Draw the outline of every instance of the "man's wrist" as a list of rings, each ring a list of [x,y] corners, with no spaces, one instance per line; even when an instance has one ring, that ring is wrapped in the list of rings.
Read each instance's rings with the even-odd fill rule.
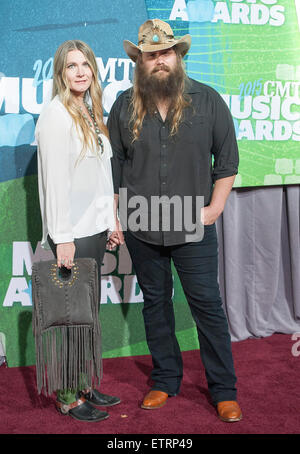
[[[211,210],[215,212],[218,215],[216,216],[220,216],[222,213],[224,209],[224,205],[219,203],[213,202],[209,204],[209,206]]]

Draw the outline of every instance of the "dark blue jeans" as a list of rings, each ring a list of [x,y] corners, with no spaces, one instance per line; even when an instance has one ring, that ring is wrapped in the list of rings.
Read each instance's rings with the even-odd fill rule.
[[[170,395],[178,394],[183,374],[183,366],[181,353],[175,333],[175,322],[172,298],[173,283],[171,269],[171,258],[175,266],[193,317],[196,324],[200,346],[200,353],[205,370],[208,386],[213,404],[226,400],[236,400],[236,381],[231,348],[231,341],[226,317],[222,305],[218,282],[218,250],[216,230],[215,225],[205,226],[203,241],[173,246],[158,246],[141,241],[133,236],[131,232],[125,232],[125,239],[134,266],[138,281],[144,296],[144,304],[143,313],[147,343],[152,356],[153,366],[151,377],[154,383],[152,389],[164,391]]]

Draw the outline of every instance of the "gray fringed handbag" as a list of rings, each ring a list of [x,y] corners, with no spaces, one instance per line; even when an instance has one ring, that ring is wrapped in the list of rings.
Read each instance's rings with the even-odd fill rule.
[[[99,288],[97,262],[91,258],[77,258],[72,269],[58,268],[55,260],[39,262],[34,264],[32,268],[33,330],[36,349],[36,368],[38,392],[50,395],[53,391],[65,389],[82,389],[99,385],[102,377],[101,342],[100,324],[98,316],[99,300]]]

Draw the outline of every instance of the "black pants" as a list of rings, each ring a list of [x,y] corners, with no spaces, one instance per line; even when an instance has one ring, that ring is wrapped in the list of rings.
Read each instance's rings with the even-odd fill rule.
[[[171,269],[171,258],[174,263],[189,305],[193,317],[196,324],[200,346],[200,353],[204,366],[210,394],[214,405],[221,401],[228,400],[236,400],[236,380],[231,349],[231,341],[226,317],[222,305],[217,277],[218,273],[218,251],[216,231],[215,225],[205,226],[203,241],[173,246],[157,246],[138,240],[129,232],[125,233],[126,242],[144,298],[143,314],[148,346],[152,356],[153,366],[151,377],[154,383],[152,389],[164,391],[171,395],[176,395],[179,391],[183,373],[183,367],[180,349],[175,333],[175,322],[172,298],[173,283]]]

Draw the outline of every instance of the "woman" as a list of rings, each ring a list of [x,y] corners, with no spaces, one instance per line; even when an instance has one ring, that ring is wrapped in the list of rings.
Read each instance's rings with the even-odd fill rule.
[[[81,41],[65,41],[57,50],[54,59],[53,92],[52,99],[40,116],[36,128],[36,138],[38,146],[38,174],[40,203],[43,226],[42,247],[51,248],[57,259],[57,266],[71,269],[74,257],[91,257],[97,260],[99,276],[107,241],[107,231],[114,231],[113,200],[113,189],[110,159],[112,155],[107,129],[103,122],[102,94],[98,79],[97,63],[93,52],[88,45]],[[57,391],[57,405],[59,409],[64,404],[64,412],[76,419],[84,421],[99,421],[108,417],[108,413],[95,408],[92,404],[103,406],[109,406],[121,403],[119,398],[103,394],[95,390],[68,390]]]

